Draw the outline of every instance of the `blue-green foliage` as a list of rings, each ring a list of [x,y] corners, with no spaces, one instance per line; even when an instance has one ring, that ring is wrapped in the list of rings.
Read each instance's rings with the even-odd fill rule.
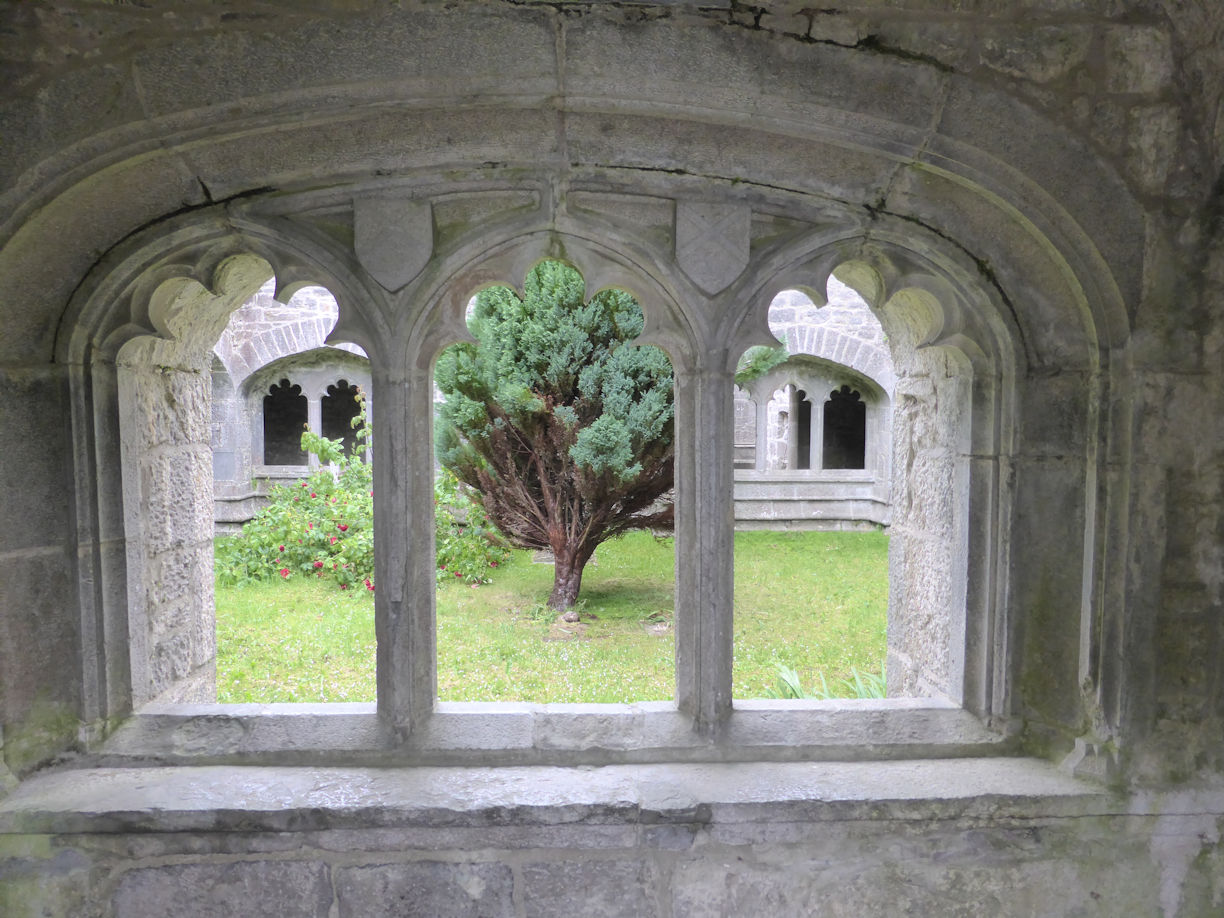
[[[437,450],[440,463],[481,496],[490,519],[513,544],[529,548],[577,547],[579,557],[604,539],[626,529],[665,526],[671,515],[655,503],[672,485],[673,422],[672,373],[669,358],[658,348],[628,346],[645,325],[641,307],[627,292],[603,290],[586,302],[582,276],[560,262],[544,261],[527,274],[522,299],[506,287],[489,288],[478,294],[468,324],[478,343],[453,345],[438,358],[435,379],[444,399],[438,408]]]

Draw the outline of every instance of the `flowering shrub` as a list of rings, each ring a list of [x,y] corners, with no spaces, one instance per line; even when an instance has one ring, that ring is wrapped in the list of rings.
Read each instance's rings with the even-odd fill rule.
[[[353,422],[358,442],[351,456],[344,453],[341,440],[331,440],[306,431],[302,436],[302,449],[318,457],[323,466],[303,481],[274,487],[267,505],[235,537],[216,540],[215,570],[222,584],[237,584],[249,581],[310,576],[336,583],[342,589],[374,590],[372,465],[363,458],[370,445],[370,431],[364,397],[358,392],[360,410]],[[471,503],[453,476],[443,473],[435,488],[439,579],[456,578],[469,584],[488,582],[488,571],[506,560],[508,553],[478,506]]]
[[[435,503],[437,579],[439,584],[454,579],[471,584],[489,583],[489,571],[508,560],[510,552],[500,534],[489,521],[482,506],[471,498],[466,489],[450,471],[443,467],[435,480]]]

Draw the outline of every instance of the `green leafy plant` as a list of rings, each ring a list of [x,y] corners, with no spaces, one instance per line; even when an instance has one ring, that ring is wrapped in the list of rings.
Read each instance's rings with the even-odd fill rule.
[[[359,412],[352,424],[357,433],[357,446],[347,454],[340,439],[329,439],[307,431],[302,434],[302,449],[317,457],[323,466],[302,481],[273,488],[267,505],[243,528],[241,535],[216,541],[215,568],[219,583],[233,585],[256,581],[308,577],[337,584],[342,589],[375,590],[373,538],[373,467],[367,458],[372,437],[364,396],[358,392]],[[478,507],[463,493],[454,477],[442,474],[436,487],[436,507],[439,578],[452,577],[467,583],[487,582],[489,570],[504,562],[508,553]]]
[[[819,688],[805,689],[797,670],[782,663],[776,663],[777,681],[775,686],[767,692],[768,697],[784,699],[814,699],[827,700],[837,698],[886,698],[886,680],[882,669],[880,673],[861,671],[856,667],[852,667],[850,677],[842,680],[840,689],[831,690],[828,686],[823,673],[818,674]]]
[[[490,523],[482,506],[469,490],[449,470],[442,468],[435,480],[435,505],[437,580],[441,583],[456,580],[470,584],[489,583],[491,570],[505,564],[511,554],[500,533]]]
[[[364,457],[371,439],[364,397],[358,392],[359,412],[352,424],[357,433],[357,446],[347,455],[340,440],[330,440],[307,431],[302,434],[302,450],[316,456],[323,465],[307,478],[292,484],[273,487],[268,504],[244,527],[241,535],[216,542],[215,568],[220,583],[240,583],[278,578],[308,577],[335,582],[344,590],[357,586],[373,591],[372,469]]]
[[[738,363],[734,379],[737,385],[744,385],[762,376],[787,360],[790,356],[785,345],[773,346],[759,345],[748,348],[741,357]]]

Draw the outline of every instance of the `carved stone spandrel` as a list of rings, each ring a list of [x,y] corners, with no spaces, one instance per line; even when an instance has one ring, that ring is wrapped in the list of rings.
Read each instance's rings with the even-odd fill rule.
[[[676,207],[676,261],[684,272],[705,292],[715,294],[727,288],[747,267],[750,251],[751,209],[744,204],[702,203],[678,201]]]
[[[359,198],[354,201],[355,252],[362,266],[378,283],[391,292],[401,289],[425,267],[433,251],[433,230],[431,206],[427,201],[387,198]]]

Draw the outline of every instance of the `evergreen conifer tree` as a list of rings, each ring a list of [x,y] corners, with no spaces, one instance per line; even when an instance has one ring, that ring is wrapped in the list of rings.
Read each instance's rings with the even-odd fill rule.
[[[673,382],[670,361],[659,348],[626,345],[644,328],[641,306],[626,292],[605,289],[584,303],[584,283],[578,272],[556,261],[544,261],[528,272],[523,299],[507,288],[490,288],[479,293],[468,323],[479,344],[462,343],[446,350],[438,359],[435,380],[445,399],[438,408],[437,446],[440,463],[478,493],[490,521],[518,548],[552,550],[556,580],[547,604],[558,611],[569,609],[578,597],[583,570],[599,544],[628,530],[671,528],[673,516],[670,502],[661,502],[673,486]]]

